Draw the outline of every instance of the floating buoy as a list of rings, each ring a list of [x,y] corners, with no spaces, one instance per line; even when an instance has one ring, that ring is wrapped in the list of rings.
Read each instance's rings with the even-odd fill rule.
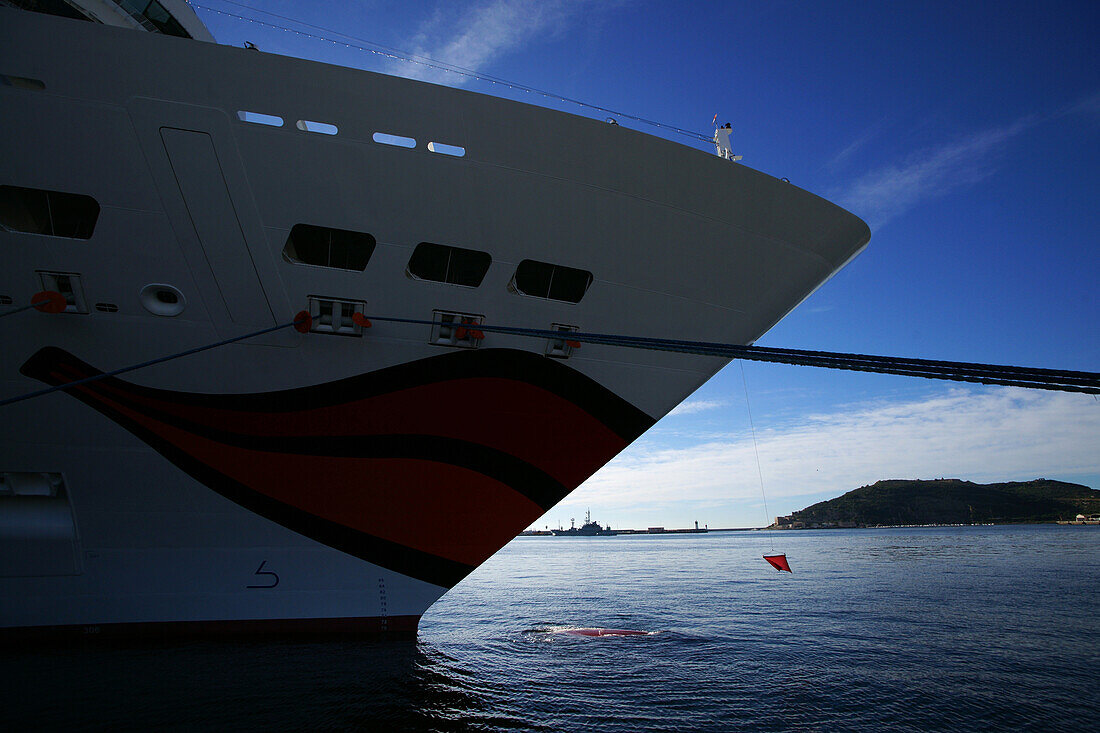
[[[794,574],[790,567],[785,554],[776,554],[774,555],[767,555],[761,556],[779,572],[785,571]]]
[[[369,328],[373,325],[366,316],[356,311],[352,316],[352,320],[354,324],[362,328]]]

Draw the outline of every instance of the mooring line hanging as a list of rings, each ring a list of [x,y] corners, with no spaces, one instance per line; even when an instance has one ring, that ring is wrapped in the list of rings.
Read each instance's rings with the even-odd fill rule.
[[[770,515],[768,511],[761,464],[755,432],[754,424],[752,416],[746,377],[742,360],[738,360],[741,374],[743,381],[747,413],[750,425],[750,429],[758,473],[759,482],[763,503],[764,512],[766,521],[770,520]],[[771,549],[774,553],[774,540],[772,539]]]
[[[758,473],[760,488],[763,501],[763,508],[765,516],[765,530],[770,524],[771,518],[767,503],[761,464],[754,424],[752,416],[746,377],[744,368],[743,360],[738,360],[743,382],[747,412],[750,425],[750,429]],[[793,572],[786,557],[785,553],[776,553],[774,546],[774,537],[769,534],[769,543],[772,553],[761,556],[778,571]]]
[[[283,31],[376,55],[430,68],[536,95],[599,112],[631,120],[704,142],[713,142],[711,137],[689,130],[568,97],[426,57],[420,56],[379,44],[329,28],[312,24],[283,15],[227,0],[223,2],[354,41],[353,43],[288,27],[196,3],[191,0],[184,0],[192,7],[270,28]]]
[[[313,318],[307,311],[300,311],[293,321],[180,352],[139,363],[59,385],[54,386],[0,401],[0,407],[60,391],[68,390],[82,385],[197,353],[246,339],[291,327],[303,333],[308,332],[312,325]]]

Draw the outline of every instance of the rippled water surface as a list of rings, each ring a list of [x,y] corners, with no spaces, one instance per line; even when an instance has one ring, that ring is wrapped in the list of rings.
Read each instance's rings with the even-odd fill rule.
[[[1100,528],[1050,525],[575,538],[518,538],[434,606],[423,619],[417,642],[246,642],[71,648],[1,654],[3,719],[10,726],[154,729],[318,729],[607,731],[668,730],[1086,730],[1100,717],[1096,680],[1100,664]],[[588,637],[561,632],[582,626],[647,630],[648,635]],[[773,549],[788,554],[795,573],[776,573],[759,557]]]

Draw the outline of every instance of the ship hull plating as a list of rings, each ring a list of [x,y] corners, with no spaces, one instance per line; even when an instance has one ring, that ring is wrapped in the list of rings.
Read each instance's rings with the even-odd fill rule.
[[[32,310],[1,320],[0,399],[16,396],[289,322],[297,311],[344,303],[368,315],[427,320],[451,313],[496,324],[750,344],[863,248],[870,234],[858,218],[786,182],[692,149],[617,126],[472,93],[321,64],[0,8],[0,74],[30,82],[0,86],[0,197],[0,292],[17,308],[48,284],[71,286],[72,312],[50,315]],[[417,324],[378,321],[370,328],[299,333],[290,328],[0,408],[0,627],[16,637],[38,632],[409,631],[433,602],[724,366],[723,359],[588,344],[580,347],[492,332],[477,340]],[[89,237],[57,236],[10,214],[15,189],[89,197],[99,212]],[[298,224],[369,234],[374,243],[363,268],[304,260],[286,244]],[[421,276],[409,260],[422,242],[487,253],[492,262],[477,285]],[[517,268],[533,261],[593,274],[581,297],[526,293]],[[412,140],[410,148],[391,145],[378,132]],[[539,147],[527,143],[532,128],[542,131]]]

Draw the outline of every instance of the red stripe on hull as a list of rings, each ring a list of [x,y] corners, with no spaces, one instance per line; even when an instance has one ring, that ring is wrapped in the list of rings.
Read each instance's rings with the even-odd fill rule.
[[[123,637],[151,639],[196,636],[316,635],[378,635],[415,636],[421,616],[407,616],[288,619],[256,619],[118,623],[0,628],[0,643],[12,645],[49,639],[82,638],[86,639]]]
[[[467,469],[431,461],[395,459],[310,458],[307,465],[300,457],[259,453],[251,457],[251,465],[244,464],[237,454],[222,471],[241,482],[250,481],[271,498],[357,530],[425,552],[476,567],[515,536],[515,527],[525,527],[544,513],[542,508],[506,485]],[[215,460],[208,461],[213,468],[220,468]],[[309,490],[312,483],[324,490]]]
[[[476,567],[515,536],[515,527],[524,527],[545,512],[542,508],[508,486],[476,472],[457,466],[425,460],[306,456],[255,451],[224,444],[159,422],[115,402],[112,407],[218,472],[280,502],[356,530],[441,557]],[[493,523],[485,524],[484,516],[492,515]]]

